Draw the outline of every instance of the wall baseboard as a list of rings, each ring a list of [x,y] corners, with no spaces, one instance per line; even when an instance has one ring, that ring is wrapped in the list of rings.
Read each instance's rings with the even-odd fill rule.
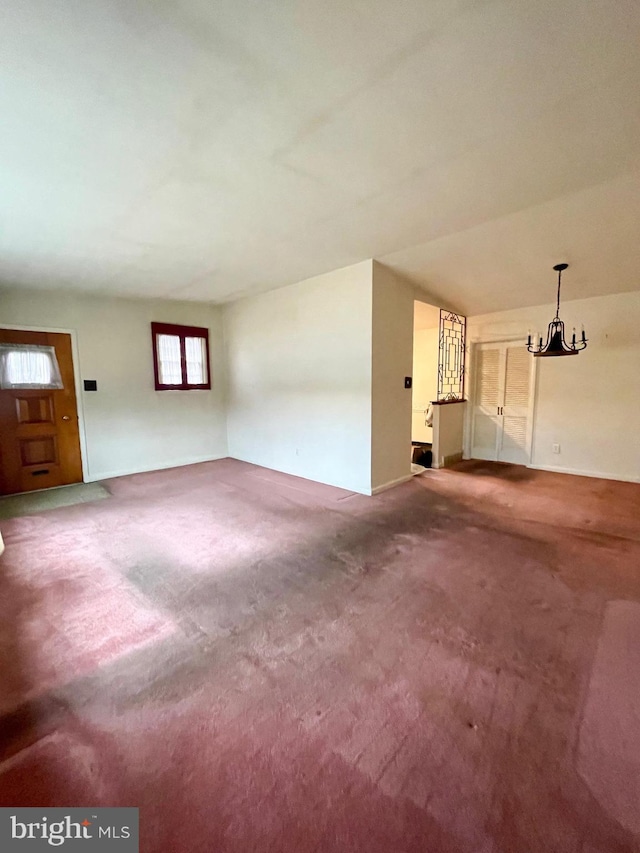
[[[414,474],[409,474],[375,487],[371,489],[370,494],[373,496],[406,482],[410,481]]]
[[[640,476],[627,476],[617,475],[610,473],[594,471],[586,471],[572,468],[556,466],[527,464],[526,467],[530,469],[580,476],[623,482],[640,483]],[[470,461],[476,458],[465,454],[464,459]]]
[[[166,464],[159,465],[152,467],[145,467],[103,472],[86,476],[83,482],[98,482],[103,480],[136,474],[164,470],[228,458],[226,454],[222,455],[195,457],[182,460],[172,461]]]
[[[460,453],[451,454],[443,457],[440,464],[432,464],[432,468],[440,469],[447,467],[463,460],[463,452],[458,452]]]
[[[531,464],[526,467],[532,469],[579,476],[623,482],[640,483],[640,476],[626,476],[603,472],[581,470],[556,466],[542,465],[535,465]]]

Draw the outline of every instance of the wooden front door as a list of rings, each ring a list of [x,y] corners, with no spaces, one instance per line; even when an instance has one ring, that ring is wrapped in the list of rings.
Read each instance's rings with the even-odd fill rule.
[[[70,335],[64,334],[0,329],[0,343],[54,346],[64,388],[57,390],[23,389],[0,390],[0,494],[12,494],[74,483],[82,481],[82,471],[78,420]]]

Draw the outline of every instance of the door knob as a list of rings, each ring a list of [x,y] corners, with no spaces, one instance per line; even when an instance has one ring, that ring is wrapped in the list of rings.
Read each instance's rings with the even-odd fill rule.
[[[70,421],[71,417],[67,415],[63,415],[62,418],[63,421]]]

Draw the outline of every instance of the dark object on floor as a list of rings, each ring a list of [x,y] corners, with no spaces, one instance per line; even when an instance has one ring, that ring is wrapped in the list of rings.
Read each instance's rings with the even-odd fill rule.
[[[432,450],[426,450],[421,453],[416,460],[416,464],[417,464],[425,468],[431,468],[432,464]]]
[[[429,443],[412,442],[412,462],[426,468],[431,468],[432,462],[432,445]]]

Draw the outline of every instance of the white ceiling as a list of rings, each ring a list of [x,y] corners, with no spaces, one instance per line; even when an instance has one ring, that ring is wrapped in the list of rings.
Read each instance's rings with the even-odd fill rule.
[[[554,300],[554,262],[572,264],[562,283],[564,299],[640,288],[640,4],[635,0],[220,0],[5,0],[0,45],[3,67],[0,89],[2,188],[0,195],[0,281],[28,287],[60,287],[113,294],[219,301],[283,285],[373,256],[464,312],[475,313]]]

